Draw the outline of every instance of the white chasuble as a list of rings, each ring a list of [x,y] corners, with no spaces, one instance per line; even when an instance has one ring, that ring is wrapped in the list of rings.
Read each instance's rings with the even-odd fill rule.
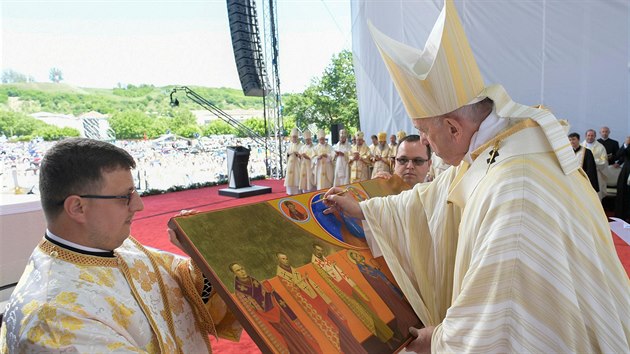
[[[318,144],[315,148],[315,154],[313,158],[313,172],[315,177],[316,187],[317,190],[328,188],[333,186],[334,172],[332,162],[334,152],[332,146],[326,143],[327,144]]]
[[[473,152],[471,165],[465,162],[446,171],[429,184],[420,184],[398,195],[367,200],[360,204],[374,237],[397,281],[424,324],[437,326],[432,336],[432,352],[606,352],[615,353],[628,351],[630,339],[630,284],[615,251],[607,218],[586,175],[579,169],[565,174],[544,133],[534,120],[520,120]]]
[[[380,144],[374,147],[372,151],[373,159],[374,159],[373,166],[372,174],[371,178],[375,178],[376,175],[380,172],[385,172],[390,173],[390,149],[388,145],[383,146],[382,148]]]
[[[359,146],[354,144],[349,155],[350,175],[350,183],[360,182],[366,180],[370,178],[369,173],[369,168],[371,155],[370,150],[365,144]]]
[[[333,146],[333,148],[335,155],[333,159],[334,167],[334,179],[333,186],[339,186],[349,184],[350,182],[349,156],[352,146],[347,140],[345,144],[343,144],[339,141],[338,143]]]
[[[287,162],[286,169],[284,187],[293,187],[297,188],[299,186],[300,174],[300,161],[299,154],[303,144],[299,143],[290,143],[287,149]]]
[[[306,192],[314,190],[316,182],[314,177],[312,166],[313,165],[312,160],[315,155],[315,146],[311,144],[312,145],[303,144],[300,150],[300,154],[304,155],[300,161],[300,169],[299,188],[302,192]]]

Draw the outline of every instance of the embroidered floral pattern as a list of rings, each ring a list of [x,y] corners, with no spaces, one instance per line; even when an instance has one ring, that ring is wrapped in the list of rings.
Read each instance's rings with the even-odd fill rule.
[[[139,260],[135,260],[132,267],[129,268],[130,273],[134,280],[135,280],[141,284],[141,288],[145,291],[149,291],[152,289],[153,285],[157,283],[157,277],[154,272],[149,270],[149,268],[147,264]]]
[[[110,297],[106,297],[105,299],[112,308],[112,319],[121,326],[128,329],[129,324],[129,320],[134,313],[134,311],[123,304],[118,302],[116,298]]]

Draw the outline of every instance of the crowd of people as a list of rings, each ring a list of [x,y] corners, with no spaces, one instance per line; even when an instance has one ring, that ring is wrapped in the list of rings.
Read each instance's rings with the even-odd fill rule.
[[[227,146],[245,146],[250,148],[248,171],[250,177],[265,176],[266,171],[264,146],[248,138],[239,138],[232,136],[213,136],[198,140],[175,139],[166,141],[148,140],[118,140],[113,143],[127,151],[135,158],[137,164],[133,174],[137,190],[141,192],[152,190],[164,191],[174,187],[186,187],[196,184],[221,181],[227,179]],[[47,151],[56,142],[48,142],[38,139],[27,142],[0,142],[0,193],[38,193],[38,176],[41,159]]]

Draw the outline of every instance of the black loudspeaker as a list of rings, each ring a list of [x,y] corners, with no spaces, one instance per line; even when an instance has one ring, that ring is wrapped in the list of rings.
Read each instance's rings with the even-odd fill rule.
[[[249,96],[262,97],[267,95],[268,89],[265,66],[263,59],[256,12],[255,0],[227,0],[228,16],[234,54],[238,73],[242,88],[245,96]]]
[[[231,146],[227,148],[228,178],[228,188],[239,188],[250,187],[247,167],[250,153],[250,150],[241,146]]]
[[[339,140],[340,133],[338,132],[344,128],[343,124],[339,123],[337,124],[332,124],[331,127],[331,145],[332,145],[336,144]]]

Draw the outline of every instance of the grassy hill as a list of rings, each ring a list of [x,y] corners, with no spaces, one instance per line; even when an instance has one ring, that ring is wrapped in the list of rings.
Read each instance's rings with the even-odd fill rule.
[[[31,113],[41,111],[78,115],[85,112],[96,111],[106,114],[129,110],[138,110],[157,115],[162,115],[169,111],[170,95],[173,86],[155,87],[151,85],[129,86],[122,88],[114,88],[110,89],[78,87],[62,83],[14,83],[0,85],[0,109],[6,110],[10,108],[25,113]],[[263,108],[262,98],[244,96],[241,90],[229,88],[212,88],[191,86],[190,88],[207,100],[224,110],[243,109],[254,109],[259,110]],[[188,99],[180,92],[173,96],[178,98],[181,107],[193,110],[201,108],[196,104]],[[9,108],[9,100],[14,105]]]

